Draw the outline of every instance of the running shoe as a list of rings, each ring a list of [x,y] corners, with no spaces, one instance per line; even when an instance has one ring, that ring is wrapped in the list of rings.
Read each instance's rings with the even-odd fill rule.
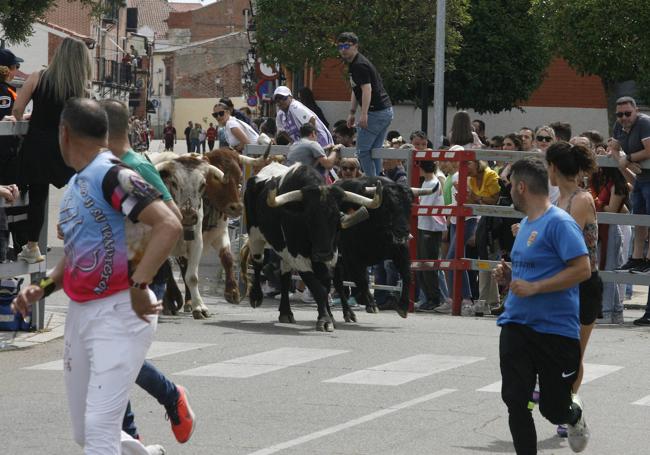
[[[435,308],[434,311],[438,313],[445,314],[450,314],[452,310],[452,301],[448,300]]]
[[[167,408],[167,415],[170,421],[174,435],[179,443],[184,443],[188,441],[192,435],[195,427],[195,416],[189,404],[187,391],[183,386],[177,385],[177,389],[179,393],[179,397],[174,407]]]
[[[28,264],[32,264],[44,261],[45,259],[41,254],[38,245],[33,248],[29,248],[26,244],[22,248],[21,252],[18,252],[17,259],[22,260],[28,263]]]
[[[631,273],[638,274],[645,274],[649,272],[650,272],[650,260],[646,258],[641,260],[641,262],[638,266],[631,269],[630,270]]]
[[[626,263],[620,267],[616,269],[615,270],[615,271],[620,272],[630,272],[634,269],[643,264],[644,260],[643,258],[632,258],[630,257]]]
[[[568,440],[570,448],[576,453],[584,451],[588,443],[590,436],[590,431],[584,416],[584,410],[582,402],[578,395],[573,395],[573,405],[580,410],[580,419],[573,425],[569,424],[567,428]]]

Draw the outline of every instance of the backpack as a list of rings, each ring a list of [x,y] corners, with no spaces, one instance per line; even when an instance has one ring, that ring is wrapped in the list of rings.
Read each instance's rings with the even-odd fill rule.
[[[31,316],[31,311],[24,320],[21,315],[12,311],[11,304],[19,291],[24,279],[10,278],[0,279],[0,331],[17,331],[19,330],[28,331],[32,329]]]

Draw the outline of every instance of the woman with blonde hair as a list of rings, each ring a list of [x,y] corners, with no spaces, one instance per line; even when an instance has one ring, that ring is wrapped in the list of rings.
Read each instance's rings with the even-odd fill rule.
[[[344,180],[349,179],[357,178],[363,175],[360,168],[360,163],[358,159],[353,157],[346,158],[341,158],[339,166],[340,172],[340,176],[339,178]]]
[[[44,221],[49,183],[59,188],[64,186],[75,171],[64,163],[60,150],[58,140],[59,119],[64,103],[71,97],[89,97],[89,85],[92,73],[90,54],[84,42],[73,38],[65,38],[57,50],[48,69],[30,74],[19,93],[13,110],[16,120],[21,120],[29,100],[34,102],[28,130],[19,153],[18,182],[20,186],[28,186],[29,198],[28,218],[24,230],[26,237],[20,240],[27,241],[18,255],[19,259],[32,263],[43,261],[38,245],[38,240]]]

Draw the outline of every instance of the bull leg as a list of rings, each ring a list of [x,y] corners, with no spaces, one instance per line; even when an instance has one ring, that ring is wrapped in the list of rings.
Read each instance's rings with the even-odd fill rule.
[[[194,243],[190,247],[190,256],[187,260],[187,269],[185,273],[185,280],[186,288],[189,292],[191,296],[192,308],[192,314],[195,319],[204,319],[210,317],[210,315],[207,307],[204,303],[199,291],[199,285],[198,272],[200,259],[203,246],[202,237],[198,237],[193,241]]]
[[[220,218],[216,227],[205,233],[204,234],[204,243],[211,244],[218,254],[225,274],[225,282],[224,297],[229,303],[238,304],[240,300],[239,288],[235,277],[234,268],[234,263],[231,251],[231,246],[227,228],[227,219]]]
[[[327,300],[328,290],[323,286],[321,281],[315,277],[314,272],[301,272],[300,275],[303,281],[311,292],[317,304],[318,312],[318,316],[316,328],[317,331],[321,331],[334,332],[334,323],[327,311]]]
[[[411,278],[409,258],[408,251],[406,246],[399,246],[393,257],[393,262],[399,274],[402,281],[402,288],[399,303],[395,308],[397,312],[402,318],[406,318],[408,314],[409,300],[409,294],[411,282]]]
[[[174,278],[171,263],[167,259],[161,267],[161,272],[165,279],[166,284],[165,293],[162,300],[163,302],[163,314],[177,315],[179,309],[183,308],[183,297]]]
[[[295,319],[290,307],[289,292],[291,285],[291,271],[283,271],[281,278],[281,297],[279,307],[279,322],[284,323],[295,323]]]
[[[248,245],[250,253],[249,257],[252,258],[252,262],[254,273],[253,280],[249,294],[249,299],[250,305],[254,308],[261,306],[264,298],[261,287],[261,272],[263,264],[265,240],[264,239],[257,228],[251,228],[249,234]],[[242,274],[247,271],[242,270]],[[243,264],[242,269],[245,267]]]
[[[366,307],[366,312],[371,313],[378,313],[378,309],[374,300],[370,298],[369,288],[368,273],[367,267],[358,264],[356,267],[351,267],[350,275],[353,279],[356,286],[356,293],[355,295],[358,303]]]
[[[185,286],[184,312],[192,312],[192,304],[191,295],[189,291],[189,287],[187,285],[186,278],[185,278],[188,266],[187,259],[184,257],[177,257],[176,260],[181,272],[181,277]]]
[[[343,281],[344,273],[345,268],[343,264],[342,258],[339,258],[334,270],[334,286],[341,300],[342,310],[345,322],[357,322],[356,315],[349,306],[348,301],[348,292],[347,288],[343,285]]]

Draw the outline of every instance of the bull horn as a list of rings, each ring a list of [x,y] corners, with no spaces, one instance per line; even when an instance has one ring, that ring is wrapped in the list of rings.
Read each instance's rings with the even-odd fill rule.
[[[270,207],[279,207],[291,202],[297,202],[302,201],[302,192],[299,190],[294,190],[277,196],[277,189],[275,188],[270,190],[267,197],[267,205]]]
[[[364,189],[366,193],[374,195],[375,193],[376,195],[376,187],[365,187]]]
[[[215,166],[210,164],[207,164],[208,168],[208,172],[207,170],[208,175],[212,175],[218,180],[223,183],[224,176],[224,172]]]
[[[347,214],[342,216],[340,221],[342,229],[347,229],[368,219],[370,215],[366,207],[362,205],[362,207],[351,214]]]
[[[257,167],[268,164],[268,159],[271,149],[271,144],[268,144],[267,148],[264,154],[257,158],[250,157],[245,155],[239,155],[239,159],[241,164],[250,166]]]
[[[412,194],[416,197],[425,195],[429,195],[433,193],[435,188],[411,188]]]

